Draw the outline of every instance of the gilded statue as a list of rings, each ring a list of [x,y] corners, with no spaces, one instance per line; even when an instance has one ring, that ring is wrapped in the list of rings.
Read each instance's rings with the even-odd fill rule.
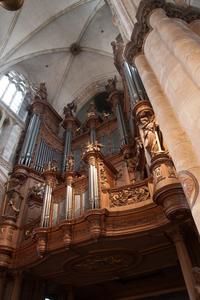
[[[144,146],[148,153],[149,153],[150,157],[154,157],[155,155],[159,153],[164,152],[163,139],[162,134],[160,130],[159,125],[156,123],[155,118],[152,112],[148,110],[144,110],[139,114],[138,118],[139,126],[142,129],[143,133],[144,142]]]
[[[96,143],[90,143],[88,142],[87,146],[86,144],[86,152],[95,151],[100,151],[102,146],[104,146],[96,141],[94,142]]]

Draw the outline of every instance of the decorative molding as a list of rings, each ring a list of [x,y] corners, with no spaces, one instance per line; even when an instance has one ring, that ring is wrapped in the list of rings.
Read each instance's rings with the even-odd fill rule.
[[[126,46],[124,53],[124,55],[129,64],[133,64],[133,60],[135,56],[139,53],[143,51],[143,45],[145,40],[145,36],[148,34],[151,29],[148,20],[150,15],[154,10],[159,8],[163,9],[168,17],[173,18],[179,18],[183,20],[188,23],[200,18],[200,10],[196,8],[179,6],[171,3],[168,3],[164,0],[141,0],[136,16],[137,22],[134,27],[131,38],[131,40]]]
[[[194,175],[190,172],[186,170],[185,170],[178,172],[178,176],[183,188],[184,192],[189,204],[189,205],[191,209],[194,205],[196,201],[199,194],[199,185],[198,181]]]
[[[129,186],[126,188],[119,188],[118,190],[112,191],[110,193],[110,207],[112,208],[116,207],[129,205],[144,201],[149,200],[150,198],[150,193],[148,187],[145,185],[137,187],[133,186]]]

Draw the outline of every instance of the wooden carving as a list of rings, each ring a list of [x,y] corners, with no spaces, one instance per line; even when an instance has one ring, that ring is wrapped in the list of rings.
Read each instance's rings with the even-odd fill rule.
[[[150,110],[142,110],[138,115],[138,120],[139,126],[143,133],[144,145],[145,148],[151,157],[153,157],[157,154],[165,151],[164,149],[162,133],[160,129],[158,124],[156,123],[154,113]]]
[[[21,189],[26,179],[26,177],[22,175],[16,174],[12,174],[12,175],[8,182],[7,181],[5,200],[5,206],[4,215],[8,217],[12,217],[16,219],[20,211],[20,208],[23,197],[21,194]]]
[[[115,189],[115,190],[110,192],[110,206],[111,208],[116,207],[129,205],[144,201],[150,199],[150,195],[148,187],[145,185],[143,186],[138,187],[130,186],[125,187],[122,189]]]

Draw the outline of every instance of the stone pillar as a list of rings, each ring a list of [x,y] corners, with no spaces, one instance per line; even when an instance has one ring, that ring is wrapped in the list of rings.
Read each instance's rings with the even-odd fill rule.
[[[181,126],[185,131],[199,159],[200,148],[199,133],[200,119],[199,121],[200,105],[199,100],[200,96],[199,69],[199,58],[198,54],[200,51],[200,37],[191,31],[186,23],[185,23],[180,19],[170,18],[166,17],[164,11],[156,9],[153,13],[150,19],[150,22],[153,27],[153,29],[148,35],[145,41],[144,48],[145,56],[167,98]],[[193,43],[189,43],[191,38],[195,38],[195,54],[193,50]],[[158,28],[158,23],[160,24],[159,29]]]
[[[176,248],[177,255],[179,260],[183,275],[184,279],[186,285],[190,300],[195,300],[197,299],[197,295],[195,289],[195,283],[193,275],[192,266],[189,255],[188,253],[181,234],[178,230],[175,231],[169,234],[172,239]]]
[[[153,28],[157,30],[161,38],[177,59],[184,67],[198,87],[200,87],[200,83],[199,79],[200,75],[200,37],[195,34],[189,27],[186,22],[180,19],[172,18],[167,17],[165,11],[161,9],[155,9],[151,15],[150,20],[150,24]]]
[[[198,180],[200,183],[200,164],[199,159],[197,156],[189,138],[184,129],[181,125],[174,110],[163,91],[162,88],[157,79],[145,56],[141,54],[136,57],[135,62],[136,65],[153,107],[157,119],[162,130],[165,142],[169,150],[170,155],[171,155],[187,198],[195,222],[199,232],[200,232],[200,221],[199,217],[200,205],[200,197],[198,193]]]
[[[178,220],[186,218],[190,215],[190,210],[187,203],[183,190],[179,181],[171,158],[169,157],[168,152],[164,144],[163,139],[162,133],[158,124],[155,117],[154,113],[149,101],[139,101],[134,108],[134,112],[137,122],[139,129],[140,134],[144,147],[146,155],[147,162],[150,168],[153,175],[154,183],[154,190],[153,199],[155,203],[162,206],[165,213],[167,217],[171,220]]]
[[[22,279],[22,275],[21,273],[17,273],[14,277],[14,281],[13,286],[11,298],[10,300],[20,300],[21,296],[20,298],[21,290]]]
[[[116,25],[118,28],[121,34],[124,41],[129,41],[131,38],[132,31],[134,26],[134,24],[136,21],[135,14],[136,16],[137,3],[136,5],[137,0],[129,0],[121,1],[109,0],[107,1],[111,9],[111,11],[113,15],[113,19],[114,25]]]

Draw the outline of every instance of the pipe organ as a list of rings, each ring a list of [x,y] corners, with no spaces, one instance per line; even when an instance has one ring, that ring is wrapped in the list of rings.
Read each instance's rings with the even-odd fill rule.
[[[110,79],[105,87],[106,97],[101,99],[102,110],[98,110],[94,99],[90,99],[88,108],[77,113],[75,102],[69,103],[64,107],[62,119],[47,101],[47,93],[45,85],[41,84],[31,104],[29,122],[23,142],[19,150],[19,158],[8,181],[3,205],[0,235],[0,268],[11,268],[15,251],[22,253],[31,247],[32,255],[25,258],[28,264],[43,258],[46,254],[62,249],[69,249],[71,244],[76,244],[76,238],[80,233],[79,242],[91,240],[96,241],[102,236],[120,235],[119,226],[127,226],[126,235],[137,228],[138,220],[132,227],[132,217],[136,216],[135,209],[141,213],[145,221],[146,213],[152,210],[151,216],[158,213],[162,216],[159,222],[165,224],[183,222],[190,217],[190,212],[174,166],[152,108],[136,68],[123,61],[121,72],[126,80],[124,87],[128,89],[124,93],[117,89],[117,83],[116,78]],[[111,109],[106,111],[103,102],[109,103]],[[152,228],[158,226],[157,219],[151,224]],[[130,121],[135,129],[133,133],[130,129]],[[127,214],[121,222],[120,214]],[[14,259],[15,267],[21,263]],[[59,242],[56,237],[59,236]]]

